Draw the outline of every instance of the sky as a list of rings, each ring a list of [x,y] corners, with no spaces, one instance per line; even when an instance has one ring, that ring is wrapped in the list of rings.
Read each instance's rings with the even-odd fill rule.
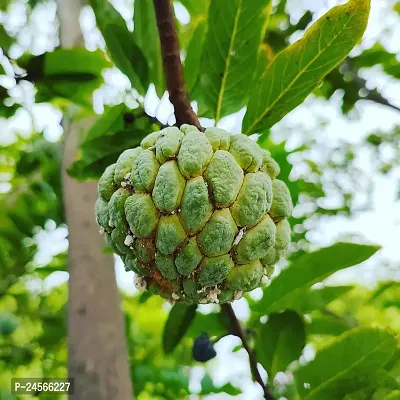
[[[373,201],[371,210],[359,212],[352,217],[338,217],[321,220],[317,227],[308,234],[314,248],[329,245],[351,233],[361,240],[381,245],[382,249],[370,260],[361,265],[337,273],[328,280],[329,285],[357,281],[372,287],[379,280],[390,278],[400,280],[400,253],[398,248],[400,233],[400,201],[396,201],[396,195],[399,189],[400,171],[396,169],[386,177],[372,172],[371,155],[362,146],[357,154],[357,165],[367,176],[372,176],[374,185],[371,195]],[[400,123],[400,113],[387,107],[364,101],[357,104],[356,109],[349,118],[343,117],[340,108],[340,94],[336,94],[330,101],[309,97],[305,102],[272,128],[272,136],[276,141],[287,140],[287,146],[293,148],[307,135],[316,140],[317,145],[323,144],[328,151],[343,142],[359,145],[365,137],[376,130],[389,130]],[[50,105],[32,103],[35,95],[31,84],[26,84],[23,90],[12,88],[12,94],[23,101],[28,111],[22,109],[10,120],[0,120],[0,144],[12,141],[16,133],[30,134],[33,124],[36,130],[43,130],[46,138],[51,141],[57,141],[62,133],[61,113]],[[28,22],[24,17],[24,7],[22,1],[16,5],[11,18],[6,19],[0,12],[0,23],[4,22],[11,31],[19,26],[35,27],[37,34],[33,36],[26,27],[19,37],[21,45],[11,49],[12,56],[16,57],[29,47],[36,54],[54,48],[58,41],[53,23],[56,10],[54,3],[49,2],[47,6],[39,7]],[[245,394],[238,399],[262,399],[260,389],[252,383],[244,351],[231,353],[231,349],[239,343],[233,338],[220,340],[216,347],[219,356],[208,365],[218,383],[224,383],[228,378],[244,387]],[[379,38],[389,51],[400,54],[400,31],[399,16],[390,10],[395,0],[372,0],[371,19],[361,47],[368,48]],[[40,246],[37,262],[44,265],[56,254],[68,248],[66,227],[57,227],[49,220],[45,230],[39,231],[36,238]],[[105,86],[94,94],[94,106],[98,113],[102,113],[103,103],[118,96],[120,92],[129,88],[129,80],[115,69],[105,72]],[[388,77],[377,68],[362,73],[372,87],[377,87],[391,102],[400,106],[400,83]],[[158,99],[154,90],[150,90],[145,100],[146,109],[149,114],[157,116],[163,123],[172,122],[173,109],[167,98]],[[89,8],[82,10],[81,21],[87,46],[91,50],[104,47],[104,43],[96,28],[93,14]],[[294,21],[300,17],[303,5],[318,11],[317,16],[321,16],[327,9],[345,1],[325,0],[289,0],[288,5]],[[134,291],[132,274],[124,271],[121,262],[117,260],[116,267],[118,284],[122,289],[130,292]],[[239,134],[243,111],[221,120],[218,126]],[[128,21],[132,20],[130,0],[113,0],[114,5]],[[45,287],[49,288],[66,280],[68,275],[64,273],[55,273],[46,280]],[[243,299],[233,305],[240,319],[246,319],[249,314],[248,306]],[[189,16],[183,6],[176,6],[177,17],[184,23]],[[192,384],[195,389],[204,371],[194,369]],[[13,80],[8,77],[0,77],[0,81],[8,87],[13,87]],[[378,268],[387,261],[393,265],[395,269]],[[306,349],[304,357],[312,357],[312,349]],[[203,126],[211,126],[213,121],[201,120]],[[314,158],[318,162],[320,155],[316,147]],[[298,167],[295,163],[293,174],[295,180]],[[204,313],[212,307],[202,305]],[[0,190],[6,191],[8,187],[0,185]],[[37,287],[37,282],[32,282],[32,288]],[[260,295],[257,289],[253,296]],[[214,396],[209,399],[217,399],[222,397]],[[326,122],[321,126],[320,120]]]

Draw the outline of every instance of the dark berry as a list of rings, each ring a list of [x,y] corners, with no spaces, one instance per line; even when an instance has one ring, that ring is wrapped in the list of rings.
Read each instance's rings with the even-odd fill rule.
[[[192,351],[193,357],[196,361],[202,362],[206,362],[215,357],[216,356],[216,352],[207,334],[203,333],[202,335],[197,338],[194,342]]]
[[[124,120],[125,124],[129,125],[129,124],[133,123],[133,122],[135,118],[134,114],[129,112],[128,112],[124,114]]]

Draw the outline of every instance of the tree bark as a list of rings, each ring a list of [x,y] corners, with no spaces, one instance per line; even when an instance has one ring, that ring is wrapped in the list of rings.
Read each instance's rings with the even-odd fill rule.
[[[78,141],[82,133],[88,130],[94,119],[71,122],[66,116],[63,122],[65,138],[62,171],[65,213],[69,232],[69,275],[68,332],[68,364],[69,376],[75,380],[75,389],[70,398],[74,400],[131,400],[133,396],[125,337],[123,315],[120,308],[120,296],[116,283],[113,256],[102,251],[105,245],[94,217],[94,203],[97,197],[97,182],[78,182],[68,176],[66,169],[74,160],[78,147]],[[70,48],[84,44],[79,23],[79,15],[84,0],[58,0],[58,12],[60,24],[61,43],[64,48]]]

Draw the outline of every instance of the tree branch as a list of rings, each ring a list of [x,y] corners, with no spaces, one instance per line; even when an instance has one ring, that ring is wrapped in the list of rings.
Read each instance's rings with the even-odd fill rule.
[[[264,394],[264,399],[269,400],[275,400],[265,383],[263,381],[258,369],[256,355],[250,347],[246,339],[245,334],[239,322],[231,305],[229,304],[222,304],[221,307],[228,317],[230,321],[231,327],[231,333],[236,336],[238,336],[241,340],[244,348],[248,354],[249,358],[250,366],[254,379],[259,383],[263,390]]]
[[[186,92],[184,86],[183,70],[180,58],[179,45],[173,9],[170,0],[153,0],[155,11],[161,46],[162,55],[167,87],[169,94],[170,100],[174,107],[177,124],[179,126],[186,123],[193,125],[200,129],[201,127],[198,119],[191,106]]]
[[[368,91],[368,93],[366,97],[362,98],[359,99],[362,100],[367,100],[372,101],[379,104],[384,105],[393,109],[397,111],[400,111],[400,107],[397,106],[391,103],[384,97],[379,93],[377,92],[372,91]]]
[[[368,100],[391,108],[397,111],[400,111],[400,107],[396,106],[384,97],[377,89],[371,90],[367,88],[367,81],[359,75],[359,71],[353,64],[352,59],[348,57],[343,61],[342,66],[345,68],[346,72],[350,73],[352,79],[358,87],[360,89],[366,92],[366,96],[359,96],[359,100]]]

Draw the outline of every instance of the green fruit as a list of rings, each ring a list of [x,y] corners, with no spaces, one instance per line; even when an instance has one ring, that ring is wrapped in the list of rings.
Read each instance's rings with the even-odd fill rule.
[[[227,277],[227,288],[235,290],[249,291],[259,286],[262,278],[264,274],[264,268],[259,260],[255,260],[250,263],[245,265],[241,265],[237,267],[232,269]]]
[[[278,221],[287,218],[291,215],[293,208],[292,200],[288,189],[284,182],[276,179],[272,183],[273,195],[273,199],[271,207],[269,213],[274,220],[274,221]]]
[[[279,174],[280,173],[280,169],[279,165],[269,154],[266,150],[262,150],[263,155],[263,159],[262,164],[260,169],[264,172],[265,172],[269,175],[271,179],[275,179]]]
[[[99,181],[99,197],[95,205],[96,220],[105,232],[108,245],[121,257],[127,270],[136,272],[136,286],[174,302],[195,303],[228,303],[241,297],[243,293],[260,286],[264,277],[269,278],[277,261],[282,257],[290,243],[290,226],[287,220],[293,209],[290,194],[284,182],[276,179],[279,172],[279,165],[251,139],[244,135],[231,136],[223,129],[209,128],[203,133],[193,126],[184,125],[180,128],[170,127],[150,134],[142,140],[140,147],[123,151],[116,163],[108,167]]]
[[[289,246],[290,242],[291,230],[289,222],[285,219],[276,223],[276,230],[275,241],[273,245],[263,258],[261,260],[264,265],[269,266],[273,266],[282,258],[286,251]]]

